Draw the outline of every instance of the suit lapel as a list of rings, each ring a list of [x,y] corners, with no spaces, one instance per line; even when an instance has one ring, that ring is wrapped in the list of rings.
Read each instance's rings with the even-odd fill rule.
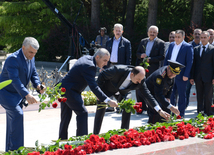
[[[178,61],[180,54],[181,56],[181,52],[185,46],[184,47],[184,43],[183,42],[179,50],[176,60],[176,61],[180,62]]]
[[[28,69],[26,61],[23,54],[22,49],[19,51],[19,53],[21,60],[24,72],[25,76],[26,76],[26,80],[28,80]]]
[[[172,54],[172,53],[175,43],[173,44],[171,44],[171,47],[169,44],[169,48],[168,52],[169,56],[168,57],[170,61]]]
[[[201,47],[201,45],[196,51],[196,55],[200,60],[201,58],[200,53]]]
[[[120,81],[118,83],[118,89],[120,87],[127,77],[130,71],[127,69],[123,75],[120,79]]]
[[[142,53],[146,53],[146,47],[148,42],[148,38],[146,38],[146,41],[145,39],[142,45],[143,50],[144,48],[144,52]]]

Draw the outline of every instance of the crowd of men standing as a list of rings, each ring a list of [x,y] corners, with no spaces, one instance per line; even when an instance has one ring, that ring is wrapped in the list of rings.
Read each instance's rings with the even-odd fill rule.
[[[170,65],[169,64],[168,60],[176,61],[180,63],[185,66],[181,71],[179,75],[175,77],[174,84],[172,89],[172,93],[170,97],[170,103],[175,106],[177,105],[180,112],[181,117],[184,117],[185,111],[189,104],[190,90],[194,82],[196,86],[197,102],[197,112],[200,113],[200,112],[209,116],[213,114],[212,107],[211,109],[212,102],[214,78],[214,36],[214,30],[209,28],[206,32],[198,28],[194,30],[193,35],[193,40],[188,43],[184,40],[185,38],[185,32],[182,30],[178,30],[170,32],[169,37],[169,41],[165,42],[158,37],[158,33],[159,31],[158,27],[153,25],[149,27],[148,32],[148,37],[142,39],[138,47],[136,54],[137,58],[136,63],[137,66],[141,65],[145,57],[150,66],[148,68],[149,72],[145,74],[147,79],[151,74],[162,66]],[[114,36],[107,43],[111,42],[110,47],[106,47],[111,54],[109,64],[115,65],[122,64],[126,65],[130,64],[131,54],[131,48],[124,48],[128,46],[124,46],[122,49],[121,46],[117,46],[116,41],[120,43],[120,38],[124,38],[121,33],[119,37],[114,31]],[[142,98],[140,90],[136,90],[136,95],[137,101],[142,102],[142,111],[147,111],[148,106],[144,98]],[[123,62],[121,59],[121,55],[123,55]],[[178,103],[177,102],[177,96],[179,96]],[[130,47],[131,46],[129,40],[128,42]],[[121,50],[126,49],[125,52]],[[128,59],[126,56],[129,55]]]
[[[107,104],[111,107],[118,107],[117,103],[123,99],[127,99],[131,98],[130,91],[135,89],[137,101],[142,103],[142,111],[148,111],[149,119],[149,123],[160,122],[162,118],[169,119],[171,112],[185,118],[185,110],[189,103],[189,96],[191,87],[195,82],[197,95],[197,112],[208,115],[214,115],[211,107],[212,103],[214,78],[214,40],[213,38],[214,30],[210,29],[203,31],[200,29],[195,29],[193,33],[193,41],[188,44],[185,40],[185,32],[181,30],[172,31],[169,35],[169,42],[165,42],[158,37],[159,30],[157,26],[150,26],[148,30],[148,37],[141,40],[136,53],[137,57],[136,66],[131,66],[132,54],[131,42],[126,38],[122,36],[123,32],[123,25],[116,23],[113,30],[114,36],[111,38],[104,34],[107,32],[105,28],[100,28],[100,34],[96,39],[96,44],[100,44],[103,48],[98,49],[94,56],[84,56],[79,59],[60,82],[62,83],[62,87],[66,88],[65,96],[68,100],[64,103],[61,103],[61,119],[59,131],[59,138],[64,139],[68,139],[68,128],[72,115],[72,111],[76,113],[77,127],[76,135],[79,136],[88,134],[88,112],[84,105],[81,95],[82,92],[88,85],[97,97],[97,108],[94,125],[94,134],[99,134],[105,112],[105,109],[99,109],[100,104]],[[35,61],[34,57],[39,48],[39,43],[35,38],[27,37],[23,42],[22,47],[6,59],[0,78],[0,82],[10,79],[13,80],[12,84],[0,90],[0,98],[2,107],[6,110],[7,123],[6,144],[5,150],[15,150],[24,145],[23,114],[22,108],[26,99],[30,105],[37,102],[30,94],[26,87],[30,80],[34,86],[42,94],[46,87],[41,85],[35,66]],[[131,114],[123,110],[121,124],[121,128],[128,129]],[[142,62],[146,60],[149,63],[148,74],[142,66]],[[98,66],[101,70],[97,81],[94,80]],[[177,96],[180,97],[177,104]],[[178,108],[175,107],[178,103]],[[112,99],[115,97],[116,101]]]

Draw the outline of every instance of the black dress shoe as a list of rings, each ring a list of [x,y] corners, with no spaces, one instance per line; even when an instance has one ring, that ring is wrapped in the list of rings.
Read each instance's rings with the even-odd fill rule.
[[[108,107],[105,112],[113,112],[114,111],[114,107]]]

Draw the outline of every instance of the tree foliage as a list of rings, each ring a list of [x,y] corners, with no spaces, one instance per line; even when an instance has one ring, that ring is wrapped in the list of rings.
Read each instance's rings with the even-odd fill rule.
[[[32,36],[39,40],[41,47],[37,55],[37,60],[53,61],[55,57],[62,55],[62,61],[66,58],[69,49],[69,44],[68,29],[45,4],[42,0],[9,0],[0,2],[0,46],[7,46],[6,50],[9,52],[13,52],[21,47],[24,37],[28,36]],[[149,0],[136,0],[134,16],[134,21],[125,19],[130,17],[127,14],[128,4],[130,0],[100,0],[100,26],[105,26],[108,31],[108,35],[113,36],[112,30],[114,23],[120,23],[124,25],[131,25],[130,28],[131,33],[130,35],[125,31],[123,35],[131,41],[132,47],[133,65],[135,60],[135,53],[141,39],[147,37],[147,27]],[[166,0],[158,0],[156,24],[159,28],[159,32],[158,37],[168,42],[168,35],[170,31],[180,29],[185,30],[187,35],[191,35],[193,29],[190,24],[193,10],[193,2],[196,0],[174,0],[170,1]],[[82,0],[84,5],[77,19],[76,16],[81,5],[80,0],[50,0],[54,5],[76,28],[74,32],[75,47],[78,48],[78,35],[80,32],[89,43],[96,38],[97,30],[91,30],[91,10],[92,0]],[[203,11],[202,24],[201,28],[205,30],[214,26],[214,0],[205,0]],[[131,23],[124,23],[128,21]]]

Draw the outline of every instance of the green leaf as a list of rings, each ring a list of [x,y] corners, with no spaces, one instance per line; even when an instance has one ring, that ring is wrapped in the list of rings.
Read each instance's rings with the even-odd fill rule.
[[[7,80],[0,83],[0,90],[5,87],[9,85],[10,83],[11,85],[12,80]]]

